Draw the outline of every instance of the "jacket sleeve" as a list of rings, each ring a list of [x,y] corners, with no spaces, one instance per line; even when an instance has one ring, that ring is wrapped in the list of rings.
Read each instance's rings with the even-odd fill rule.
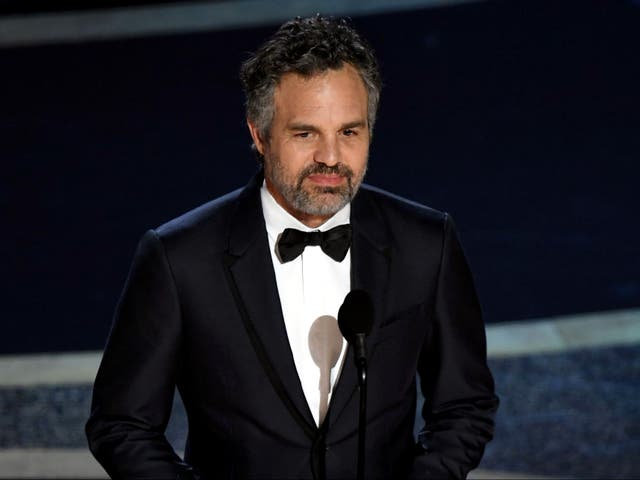
[[[494,394],[494,381],[487,365],[485,332],[479,304],[473,283],[473,279],[450,217],[446,215],[442,252],[433,315],[433,330],[421,353],[418,371],[425,400],[422,414],[425,424],[418,437],[417,453],[414,459],[411,478],[465,478],[469,471],[478,466],[482,457],[486,443],[492,439],[494,428],[494,416],[498,406],[498,399]]]
[[[141,240],[115,315],[114,321],[94,385],[91,414],[85,427],[90,449],[98,461],[113,479],[155,478],[160,479],[194,478],[191,468],[178,457],[164,435],[171,411],[180,356],[181,317],[178,296],[171,269],[162,244],[155,231],[150,230]]]

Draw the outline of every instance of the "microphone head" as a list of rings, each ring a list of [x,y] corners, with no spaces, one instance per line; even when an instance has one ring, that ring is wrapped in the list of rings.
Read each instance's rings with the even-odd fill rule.
[[[353,290],[347,294],[343,303],[338,312],[338,323],[341,333],[349,343],[352,343],[358,333],[366,336],[370,333],[373,322],[373,304],[370,296],[365,290]]]

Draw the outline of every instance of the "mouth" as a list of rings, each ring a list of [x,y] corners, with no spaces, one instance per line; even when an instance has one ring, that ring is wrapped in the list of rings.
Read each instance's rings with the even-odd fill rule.
[[[344,183],[345,177],[341,175],[337,174],[322,174],[316,173],[307,176],[306,178],[311,182],[317,185],[321,186],[325,186],[329,187],[338,186]]]

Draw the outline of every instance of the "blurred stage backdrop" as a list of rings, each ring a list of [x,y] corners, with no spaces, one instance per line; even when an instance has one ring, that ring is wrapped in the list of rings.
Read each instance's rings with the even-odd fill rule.
[[[122,2],[104,0],[87,7],[81,2],[0,2],[0,250],[1,254],[0,419],[0,478],[37,476],[104,477],[87,453],[82,428],[89,409],[91,381],[137,241],[144,231],[245,183],[258,167],[250,151],[238,74],[239,65],[285,18],[317,12],[347,16],[376,49],[385,81],[366,182],[453,214],[474,273],[488,326],[490,360],[502,401],[495,437],[476,476],[566,476],[576,478],[640,478],[640,196],[640,2],[628,0],[531,1],[282,1]],[[185,417],[178,397],[168,435],[178,450],[184,449]]]

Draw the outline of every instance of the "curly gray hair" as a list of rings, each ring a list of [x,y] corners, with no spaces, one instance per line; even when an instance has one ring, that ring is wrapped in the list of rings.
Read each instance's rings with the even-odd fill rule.
[[[319,15],[307,18],[297,18],[287,22],[248,59],[241,66],[240,77],[246,96],[246,115],[248,120],[255,125],[261,137],[268,138],[274,114],[274,90],[285,73],[294,73],[307,77],[332,69],[339,69],[346,63],[352,65],[358,72],[366,88],[368,95],[368,130],[372,134],[380,96],[381,80],[377,62],[372,49],[344,19],[336,19]]]

